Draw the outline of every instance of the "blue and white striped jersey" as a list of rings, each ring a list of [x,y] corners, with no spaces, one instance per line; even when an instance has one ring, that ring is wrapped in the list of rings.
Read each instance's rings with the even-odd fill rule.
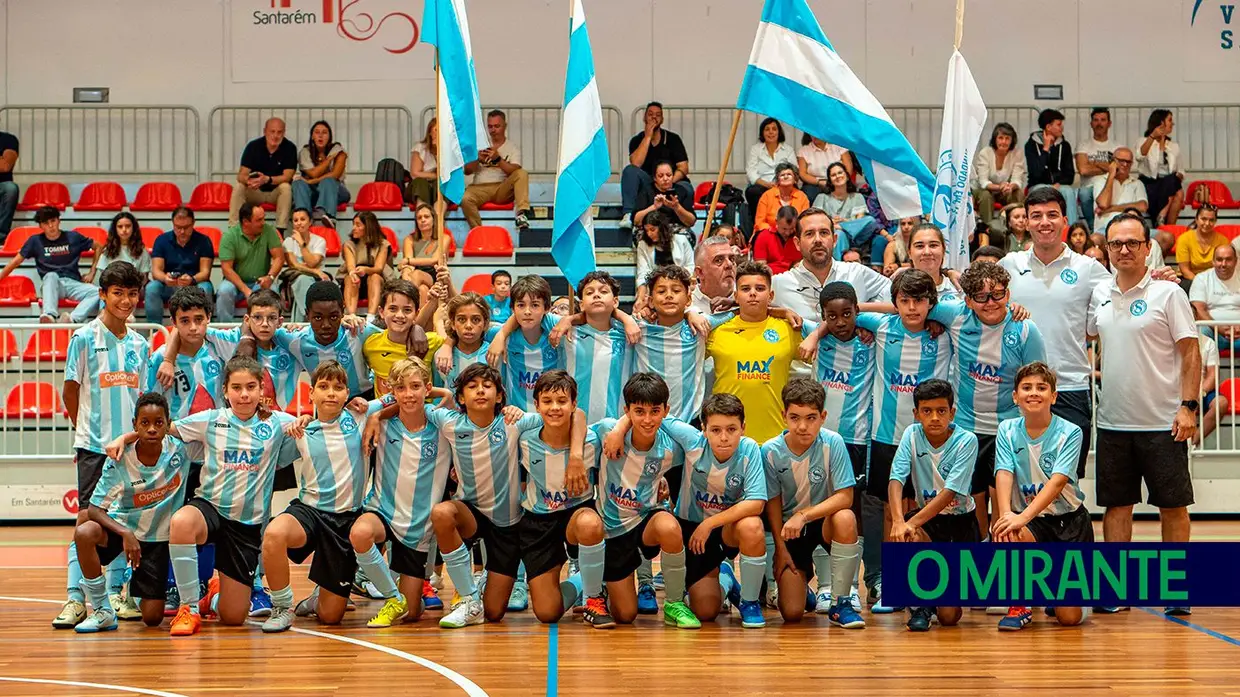
[[[686,319],[668,327],[638,319],[638,323],[642,330],[642,339],[632,347],[635,361],[633,372],[652,372],[661,376],[669,386],[669,414],[687,423],[698,418],[706,387],[706,338],[694,333]],[[736,316],[736,312],[725,312],[707,316],[712,330]]]
[[[923,381],[934,378],[948,380],[952,357],[950,338],[946,332],[933,339],[928,330],[909,332],[904,326],[899,316],[862,312],[857,316],[857,326],[874,332],[877,359],[876,382],[873,392],[873,441],[897,446],[905,430],[914,422],[913,390]]]
[[[365,500],[366,509],[376,513],[386,522],[401,544],[421,552],[428,551],[433,533],[430,518],[432,508],[442,501],[451,466],[451,450],[438,427],[428,421],[419,431],[411,432],[397,416],[382,423],[383,442],[377,451],[375,473]]]
[[[974,468],[977,460],[977,439],[974,434],[958,426],[953,426],[953,431],[946,442],[938,448],[931,447],[920,424],[916,422],[906,430],[901,440],[892,464],[890,479],[902,483],[910,480],[918,508],[923,507],[945,489],[954,493],[954,499],[940,514],[972,513],[976,506],[970,493]]]
[[[658,482],[671,468],[684,465],[685,453],[663,429],[656,432],[653,445],[646,451],[638,451],[632,446],[631,431],[626,435],[624,451],[619,459],[613,460],[602,457],[600,463],[600,513],[603,520],[607,539],[617,537],[636,528],[645,517],[660,509],[657,493]],[[604,419],[590,427],[601,441],[615,427],[616,419]]]
[[[768,498],[781,497],[782,518],[785,522],[798,511],[821,503],[840,490],[855,486],[855,478],[845,443],[839,433],[823,428],[809,448],[799,455],[792,452],[785,438],[787,431],[769,440],[761,446]]]
[[[623,386],[633,372],[633,352],[628,345],[623,325],[620,321],[613,318],[609,330],[599,330],[587,324],[573,327],[571,340],[566,336],[560,348],[565,355],[565,369],[577,383],[578,391],[577,406],[586,413],[587,421],[592,423],[604,418],[618,418],[623,412],[622,394]]]
[[[1078,426],[1058,416],[1052,416],[1050,426],[1037,438],[1030,438],[1023,417],[1002,421],[996,439],[996,471],[1003,470],[1013,473],[1015,479],[1012,491],[1011,507],[1013,512],[1020,513],[1032,503],[1054,474],[1065,475],[1069,481],[1055,500],[1038,515],[1060,515],[1076,511],[1085,501],[1077,480],[1077,464],[1083,441],[1082,431]]]
[[[452,453],[452,460],[459,482],[456,498],[471,503],[497,527],[513,526],[522,517],[520,477],[522,468],[518,458],[518,444],[520,432],[542,426],[542,417],[537,414],[527,414],[514,424],[507,425],[501,415],[485,426],[477,426],[464,412],[429,406],[426,411],[428,421],[440,430]]]
[[[665,418],[661,426],[685,452],[685,467],[675,513],[678,518],[693,522],[700,522],[731,507],[740,501],[759,500],[765,502],[767,498],[767,488],[760,448],[755,440],[742,436],[735,451],[726,462],[718,462],[705,435],[685,422],[672,418]]]
[[[542,373],[553,369],[564,368],[565,362],[561,353],[549,343],[549,334],[561,318],[557,315],[546,314],[541,322],[539,338],[532,344],[526,340],[523,332],[519,328],[510,335],[506,348],[506,360],[502,371],[507,403],[528,412],[534,411],[533,386]]]
[[[132,532],[140,542],[166,542],[169,538],[171,516],[183,505],[190,467],[190,459],[183,443],[172,436],[165,436],[158,462],[152,467],[141,463],[137,456],[135,443],[126,448],[119,461],[107,459],[97,486],[89,503],[106,511],[110,517]]]
[[[366,414],[359,418],[346,408],[333,421],[325,422],[316,419],[306,425],[303,437],[295,441],[300,457],[295,464],[297,476],[300,486],[298,498],[305,505],[332,513],[345,513],[359,510],[363,506],[368,468],[368,460],[363,453],[362,441],[365,419],[384,407],[384,401],[374,400],[369,403]]]
[[[257,359],[268,372],[264,377],[264,405],[274,411],[281,411],[294,403],[301,367],[286,348],[276,345],[271,349],[257,348]],[[205,343],[212,346],[216,354],[226,361],[233,357],[241,340],[241,328],[224,329],[208,328]]]
[[[282,328],[277,330],[273,340],[275,344],[287,350],[306,373],[311,374],[324,361],[335,360],[348,372],[350,398],[358,396],[373,387],[373,376],[365,360],[364,349],[365,340],[371,336],[385,331],[373,324],[369,323],[356,335],[342,326],[335,341],[329,345],[318,344],[311,327],[307,326],[292,333]]]
[[[833,335],[827,334],[819,343],[814,363],[814,375],[826,390],[826,406],[827,416],[824,427],[839,434],[847,444],[867,445],[871,440],[874,381],[877,363],[875,355],[876,342],[865,343],[857,336],[846,342],[841,342]],[[817,327],[814,323],[805,320],[802,331],[805,337]]]
[[[489,339],[483,341],[478,349],[470,353],[466,353],[454,347],[452,353],[452,365],[450,371],[445,375],[436,370],[434,372],[434,381],[436,385],[451,390],[455,390],[455,380],[463,370],[473,364],[486,362],[486,354],[490,347]]]
[[[179,354],[175,357],[173,385],[166,389],[155,379],[166,354],[167,345],[161,346],[150,359],[146,378],[146,391],[163,394],[168,401],[171,418],[175,420],[203,411],[223,406],[223,393],[220,382],[223,366],[231,355],[226,358],[217,354],[213,344],[205,341],[193,357]]]
[[[134,331],[128,329],[124,337],[117,337],[97,318],[74,332],[68,344],[64,381],[77,383],[81,386],[73,447],[103,454],[107,444],[119,436],[131,431],[137,401],[148,370],[150,351],[146,341]]]
[[[599,437],[594,431],[587,430],[583,451],[583,460],[587,475],[591,481],[591,486],[583,493],[575,496],[568,493],[565,488],[565,478],[570,448],[557,449],[549,447],[541,437],[541,426],[522,431],[519,437],[520,458],[525,472],[525,483],[523,488],[522,507],[532,514],[546,514],[569,509],[594,499],[594,483],[597,479],[598,460],[601,450]]]

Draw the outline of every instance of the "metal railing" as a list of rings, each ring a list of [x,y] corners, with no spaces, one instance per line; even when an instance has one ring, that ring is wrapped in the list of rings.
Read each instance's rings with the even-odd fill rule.
[[[1211,382],[1208,369],[1203,361],[1203,383],[1198,400],[1200,405],[1200,427],[1203,433],[1208,428],[1212,434],[1203,438],[1202,443],[1191,450],[1192,457],[1240,456],[1240,430],[1232,416],[1233,410],[1240,411],[1240,406],[1231,401],[1239,390],[1224,383],[1240,380],[1236,352],[1224,350],[1218,355],[1217,366]],[[1214,335],[1223,328],[1237,326],[1231,322],[1215,320],[1201,320],[1196,323],[1204,334]],[[1206,408],[1206,397],[1214,394],[1210,408]]]
[[[531,175],[554,175],[557,170],[562,107],[555,105],[520,106],[512,105],[484,105],[481,110],[485,113],[496,108],[504,111],[508,125],[508,138],[520,149],[523,168]],[[620,110],[613,106],[602,106],[604,132],[607,138],[612,174],[618,174],[627,160],[627,137],[623,132],[623,119]],[[428,106],[421,111],[421,125],[417,136],[420,140],[434,114],[434,106]]]
[[[264,105],[260,106],[218,106],[209,112],[207,143],[209,160],[207,178],[224,177],[236,174],[243,149],[248,142],[262,136],[265,122],[272,117],[279,117],[287,123],[285,137],[296,145],[298,151],[308,141],[310,128],[317,120],[326,120],[332,127],[334,139],[343,145],[348,155],[346,174],[373,175],[380,159],[391,157],[406,165],[415,136],[412,132],[413,121],[411,113],[407,107],[396,105],[330,106],[321,105],[293,106]]]
[[[65,174],[124,177],[146,177],[199,176],[200,115],[193,107],[185,105],[62,105],[20,105],[0,108],[0,130],[15,134],[20,142],[20,158],[16,174],[39,176]]]

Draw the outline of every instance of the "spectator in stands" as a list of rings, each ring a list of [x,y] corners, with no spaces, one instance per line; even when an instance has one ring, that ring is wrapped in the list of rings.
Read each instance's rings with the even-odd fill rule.
[[[410,174],[412,178],[409,184],[408,198],[415,207],[422,203],[435,203],[437,195],[436,179],[437,175],[437,118],[432,118],[429,122],[423,139],[413,145],[410,156]]]
[[[659,266],[676,265],[684,268],[692,274],[694,270],[694,248],[686,235],[676,232],[672,222],[666,212],[657,211],[645,217],[636,245],[636,278],[638,286],[635,301],[644,306],[648,297],[648,288],[645,282],[649,274]]]
[[[758,141],[750,148],[747,159],[746,170],[748,185],[744,194],[753,217],[758,208],[758,202],[764,193],[776,185],[776,167],[783,162],[796,166],[797,160],[791,146],[785,142],[786,138],[784,130],[779,121],[768,116],[760,124]],[[751,226],[755,231],[765,228],[753,226],[750,220]]]
[[[13,180],[13,171],[19,155],[19,140],[12,134],[0,130],[0,245],[4,242],[10,232],[12,222],[19,200],[20,191],[18,186]]]
[[[743,230],[729,226],[723,226],[730,230],[729,238],[733,245],[734,251],[737,253],[740,260],[751,258],[751,252],[750,245],[746,239]]]
[[[664,161],[673,165],[672,184],[680,195],[680,199],[692,202],[693,190],[688,178],[689,166],[687,152],[681,139],[677,134],[663,129],[663,110],[661,102],[653,101],[647,105],[644,116],[644,130],[629,140],[629,164],[622,170],[621,181],[622,211],[623,215],[620,225],[621,229],[630,229],[636,222],[633,217],[639,191],[654,188],[655,167]]]
[[[673,214],[680,225],[689,228],[697,221],[693,210],[691,193],[687,195],[682,187],[676,187],[674,183],[675,170],[671,162],[659,162],[654,169],[654,176],[651,187],[643,186],[638,192],[634,201],[636,211],[632,217],[632,222],[637,225],[642,225],[645,217],[654,211],[663,210]]]
[[[1174,117],[1168,109],[1153,109],[1149,117],[1143,141],[1139,147],[1140,155],[1138,169],[1139,178],[1144,185],[1149,203],[1148,214],[1153,226],[1161,224],[1175,224],[1184,205],[1183,181],[1185,170],[1179,147],[1170,137],[1174,127]]]
[[[1240,299],[1240,277],[1236,276],[1237,252],[1230,244],[1214,248],[1212,268],[1198,274],[1190,288],[1189,297],[1196,319],[1204,321],[1235,321],[1235,325],[1203,327],[1203,332],[1216,339],[1220,349],[1230,351],[1240,349]]]
[[[860,251],[854,248],[850,248],[843,253],[841,261],[855,263],[861,263],[862,259]]]
[[[777,212],[783,207],[789,206],[795,209],[798,213],[810,207],[810,202],[802,191],[797,188],[797,171],[795,166],[789,163],[781,163],[775,167],[775,179],[776,185],[766,190],[760,197],[754,216],[754,231],[772,229],[775,225]]]
[[[397,266],[400,277],[413,283],[420,291],[422,301],[427,300],[427,294],[435,282],[436,272],[435,267],[439,259],[439,240],[435,212],[429,203],[420,203],[415,210],[415,229],[403,239],[401,258]]]
[[[373,316],[378,313],[380,299],[384,282],[399,277],[390,262],[394,253],[375,214],[369,210],[355,214],[349,239],[344,243],[342,251],[343,262],[337,271],[337,277],[343,289],[345,311],[350,314],[356,314],[363,285],[366,289],[369,313]]]
[[[900,268],[912,268],[912,262],[908,250],[911,243],[911,236],[922,220],[917,217],[906,217],[899,221],[897,233],[885,248],[883,256],[883,274],[890,277]]]
[[[816,200],[819,195],[831,189],[827,179],[829,166],[837,161],[843,163],[851,178],[853,174],[851,154],[844,148],[827,143],[807,133],[802,137],[802,146],[797,153],[797,161],[802,184],[802,189],[810,201]]]
[[[178,288],[196,285],[210,297],[214,293],[210,279],[216,251],[210,238],[194,229],[194,212],[186,207],[179,207],[171,215],[173,228],[156,238],[151,250],[151,279],[145,287],[145,314],[147,323],[162,324],[164,304]]]
[[[1221,415],[1231,414],[1230,403],[1227,396],[1218,393],[1219,381],[1220,355],[1217,343],[1208,336],[1198,336],[1202,366],[1201,392],[1203,396],[1202,403],[1205,411],[1201,419],[1201,428],[1195,441],[1198,445],[1218,427]]]
[[[1193,224],[1188,231],[1180,235],[1175,246],[1176,256],[1181,281],[1191,281],[1201,273],[1214,268],[1215,250],[1220,247],[1230,247],[1230,241],[1222,234],[1216,231],[1217,215],[1216,207],[1207,203],[1198,208]]]
[[[836,236],[836,247],[834,254],[838,259],[845,250],[851,247],[867,250],[871,249],[871,243],[880,227],[870,214],[865,200],[850,177],[847,168],[841,163],[837,162],[830,165],[828,169],[828,180],[830,188],[815,199],[813,206],[824,211],[833,219]]]
[[[805,319],[822,321],[819,299],[823,286],[832,281],[843,281],[855,286],[861,311],[885,311],[890,308],[890,281],[885,276],[862,264],[834,260],[833,254],[837,246],[834,223],[826,212],[817,208],[810,208],[798,215],[796,240],[803,260],[771,280],[777,303],[790,309]]]
[[[1077,217],[1077,193],[1072,186],[1075,176],[1072,147],[1063,136],[1064,115],[1055,109],[1044,109],[1039,116],[1038,123],[1040,130],[1031,134],[1024,147],[1026,164],[1028,169],[1028,183],[1031,190],[1041,186],[1052,186],[1061,191],[1068,203],[1067,221],[1070,225]]]
[[[1086,250],[1092,244],[1091,237],[1091,233],[1088,225],[1084,220],[1079,220],[1072,224],[1068,230],[1066,243],[1071,250],[1079,254],[1084,254]]]
[[[1097,183],[1105,180],[1117,146],[1109,140],[1109,131],[1112,124],[1108,108],[1096,107],[1091,110],[1091,123],[1092,139],[1079,144],[1075,153],[1075,165],[1080,178],[1078,196],[1081,213],[1086,222],[1094,229],[1106,229],[1097,225],[1095,218],[1095,187]]]
[[[43,206],[36,212],[35,219],[41,232],[27,239],[18,253],[0,272],[0,280],[6,278],[27,259],[33,260],[42,282],[42,312],[39,322],[71,321],[78,324],[88,320],[95,305],[86,301],[98,297],[99,288],[82,280],[79,267],[81,255],[91,249],[97,256],[102,246],[74,230],[62,231],[60,227],[61,213],[54,206]],[[71,315],[59,315],[59,306],[62,295],[79,303]]]
[[[783,206],[777,212],[774,226],[757,232],[754,238],[752,259],[766,262],[774,275],[782,273],[801,260],[801,255],[796,237],[797,218],[799,211],[793,206]]]
[[[237,297],[239,293],[247,300],[252,292],[259,289],[272,290],[285,261],[281,238],[275,227],[265,222],[265,212],[261,205],[246,201],[239,209],[240,222],[230,226],[221,237],[219,255],[223,279],[216,298],[216,311],[214,316],[220,323],[232,322],[235,315]]]
[[[1002,231],[993,225],[995,203],[1006,204],[1023,202],[1027,177],[1026,166],[1022,150],[1016,147],[1017,131],[1009,124],[1005,122],[995,125],[989,144],[976,154],[974,169],[974,194],[978,216],[987,227],[997,232]]]
[[[487,113],[487,129],[491,140],[490,147],[480,150],[477,160],[465,165],[465,175],[473,175],[472,183],[467,186],[459,206],[471,229],[481,225],[480,206],[485,203],[514,204],[516,227],[521,230],[528,228],[529,202],[529,189],[528,174],[521,165],[521,154],[517,146],[507,138],[506,113],[497,109]]]
[[[327,243],[325,239],[311,232],[312,214],[307,209],[298,207],[292,212],[292,230],[283,242],[286,264],[279,274],[281,294],[285,302],[290,308],[290,318],[292,322],[306,322],[305,294],[309,287],[319,280],[330,281],[333,277],[322,268],[326,257]]]
[[[697,246],[694,271],[697,283],[691,294],[691,307],[699,313],[708,314],[725,310],[735,306],[735,272],[738,261],[738,255],[730,240],[733,228],[729,226],[719,226],[711,236],[701,241]]]
[[[1100,263],[1106,270],[1111,271],[1109,260],[1105,247],[1100,245],[1094,244],[1087,248],[1084,255],[1094,259]]]
[[[909,249],[914,268],[927,273],[935,283],[940,302],[961,299],[961,293],[959,285],[959,272],[955,270],[944,270],[943,265],[945,258],[945,239],[941,230],[932,223],[926,222],[918,225],[912,235]],[[893,278],[901,272],[897,271]]]
[[[344,182],[348,155],[341,144],[335,141],[332,130],[327,121],[319,120],[312,126],[307,144],[302,147],[298,159],[298,173],[292,184],[293,206],[311,211],[311,218],[333,229],[336,225],[335,219],[339,204],[350,201],[350,193]]]
[[[100,253],[95,256],[92,266],[84,281],[98,285],[98,271],[105,269],[114,261],[127,261],[142,275],[144,286],[151,270],[151,258],[145,247],[141,236],[139,223],[133,213],[123,212],[116,215],[111,222],[105,242]]]
[[[1136,177],[1132,176],[1133,154],[1129,148],[1121,146],[1114,150],[1112,160],[1107,166],[1107,175],[1093,180],[1093,202],[1095,213],[1095,228],[1104,234],[1110,221],[1127,209],[1131,208],[1143,212],[1147,209],[1146,189]]]
[[[997,247],[989,245],[983,245],[973,252],[971,259],[972,262],[985,261],[998,264],[1006,254],[1005,251]]]
[[[234,184],[229,213],[229,226],[235,226],[238,222],[240,209],[243,203],[264,204],[274,204],[276,208],[276,228],[282,231],[287,229],[293,201],[291,184],[296,171],[298,156],[295,145],[284,137],[286,127],[283,119],[272,117],[265,122],[263,137],[250,141],[243,150],[237,180]]]
[[[1027,210],[1023,204],[1010,204],[1002,210],[1004,224],[1007,231],[1003,241],[1003,247],[1008,253],[1027,250],[1033,245],[1028,230]]]

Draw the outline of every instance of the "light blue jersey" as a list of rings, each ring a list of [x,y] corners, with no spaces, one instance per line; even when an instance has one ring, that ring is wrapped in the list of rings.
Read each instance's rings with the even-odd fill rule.
[[[933,339],[928,330],[913,333],[906,330],[899,316],[862,312],[857,316],[857,326],[875,333],[875,350],[877,355],[876,382],[873,397],[873,440],[888,445],[898,445],[905,430],[914,422],[913,390],[923,381],[935,378],[947,380],[952,358],[950,338],[946,332]]]
[[[613,538],[635,529],[645,517],[661,509],[657,494],[658,481],[672,468],[683,465],[685,457],[683,449],[661,428],[656,432],[653,444],[647,451],[636,450],[632,444],[632,432],[626,433],[624,451],[618,460],[605,459],[600,462],[600,513],[604,523],[606,538]],[[604,419],[590,427],[601,441],[615,427],[616,419]]]
[[[842,342],[829,332],[819,343],[814,363],[815,377],[825,389],[827,414],[824,427],[839,434],[847,444],[868,445],[871,439],[874,380],[876,369],[875,342],[864,343],[858,335],[848,342]],[[808,336],[817,325],[805,320],[802,330],[803,336]]]
[[[945,489],[954,493],[954,499],[939,514],[959,514],[974,512],[975,504],[970,493],[973,473],[977,458],[977,437],[972,433],[955,425],[945,444],[937,448],[931,447],[920,424],[915,423],[905,431],[893,460],[890,479],[903,484],[910,479],[918,508],[923,507]]]
[[[786,440],[787,431],[769,440],[761,446],[768,497],[782,496],[782,520],[786,522],[798,511],[821,503],[840,490],[856,486],[855,477],[845,443],[839,433],[823,428],[814,441],[801,455],[793,453]]]
[[[528,412],[534,411],[533,386],[542,373],[551,370],[564,368],[564,360],[560,352],[549,343],[549,334],[561,318],[555,315],[546,313],[539,328],[540,334],[538,339],[532,344],[526,340],[523,331],[519,328],[510,335],[507,344],[507,353],[503,371],[503,380],[508,404]]]
[[[566,336],[561,348],[565,356],[565,369],[576,381],[578,389],[577,406],[586,413],[587,422],[592,423],[604,418],[619,418],[623,411],[622,398],[623,386],[633,372],[633,352],[628,345],[623,325],[619,320],[611,319],[609,330],[600,330],[588,325],[573,326],[571,342]]]
[[[190,466],[190,460],[184,444],[171,436],[165,436],[158,461],[152,466],[143,465],[137,457],[136,443],[126,447],[119,461],[108,459],[103,467],[99,482],[89,503],[106,511],[108,516],[132,532],[140,542],[166,542],[169,538],[171,516],[183,505]]]
[[[516,524],[522,516],[520,479],[521,465],[517,455],[520,432],[542,426],[542,416],[528,413],[513,425],[506,424],[502,416],[497,416],[488,426],[478,426],[463,412],[437,407],[428,407],[426,411],[428,421],[440,430],[452,453],[452,460],[460,484],[455,498],[471,504],[496,526],[505,527]]]
[[[455,390],[455,380],[463,370],[473,364],[486,362],[486,354],[490,347],[490,338],[484,340],[476,351],[468,353],[454,347],[452,351],[452,364],[449,372],[445,375],[434,370],[434,377],[436,386],[444,387],[450,390]]]
[[[451,466],[451,449],[442,436],[440,429],[428,421],[420,430],[412,433],[397,415],[381,424],[382,443],[376,452],[375,474],[365,501],[366,509],[379,515],[388,525],[400,543],[417,551],[428,552],[433,533],[430,518],[432,508],[442,501]]]
[[[195,495],[213,504],[224,519],[248,525],[260,525],[269,519],[276,468],[295,461],[299,455],[295,440],[283,432],[295,418],[283,412],[272,412],[266,420],[260,419],[257,413],[247,420],[240,420],[231,409],[225,408],[194,414],[173,424],[186,444],[202,443],[205,455],[200,486]]]
[[[368,469],[368,460],[363,453],[362,442],[364,420],[385,406],[382,400],[370,401],[361,424],[351,411],[345,409],[332,421],[324,422],[316,419],[305,426],[303,437],[295,441],[300,457],[295,464],[299,486],[298,499],[307,506],[331,513],[346,513],[359,510],[363,505]]]
[[[683,421],[673,418],[665,418],[660,426],[685,452],[685,467],[675,511],[677,518],[692,522],[700,522],[729,508],[739,502],[755,500],[765,502],[767,498],[767,485],[760,448],[755,440],[742,436],[735,451],[726,462],[718,462],[704,434]]]
[[[642,339],[631,347],[634,357],[634,372],[652,372],[661,376],[669,386],[668,414],[686,422],[698,419],[706,387],[706,338],[695,334],[686,319],[668,327],[638,319],[638,323],[642,330]],[[734,311],[709,315],[711,331],[737,315]]]
[[[1016,374],[1022,366],[1033,361],[1046,361],[1046,355],[1041,334],[1032,321],[1014,321],[1009,310],[1003,321],[995,325],[987,325],[962,301],[941,302],[929,313],[929,319],[945,325],[952,342],[955,362],[953,373],[957,410],[954,423],[976,434],[996,435],[1000,420],[1019,417],[1019,410],[1013,400]]]
[[[168,402],[171,419],[177,420],[193,414],[223,406],[222,392],[220,380],[224,364],[229,359],[218,354],[213,344],[205,342],[193,356],[179,354],[175,357],[173,385],[166,389],[157,381],[157,373],[166,355],[167,345],[161,346],[150,359],[146,378],[146,391],[163,394]]]
[[[257,348],[257,360],[268,372],[264,375],[263,400],[264,406],[274,411],[282,411],[294,403],[300,374],[302,369],[287,349],[275,344],[272,349]],[[233,357],[241,340],[241,328],[228,329],[208,328],[205,343],[212,346],[215,353],[226,361]]]
[[[354,334],[343,326],[339,331],[336,340],[329,345],[318,344],[311,327],[307,326],[295,332],[284,329],[277,329],[274,339],[275,344],[287,350],[306,373],[311,374],[322,363],[329,360],[338,362],[348,373],[349,398],[356,397],[373,388],[373,377],[364,356],[364,344],[366,339],[385,330],[368,322],[359,334]]]
[[[996,471],[1003,470],[1013,473],[1015,479],[1012,490],[1011,505],[1013,512],[1020,513],[1032,503],[1054,474],[1061,474],[1069,480],[1057,498],[1038,515],[1061,515],[1074,512],[1084,504],[1084,498],[1077,479],[1077,465],[1083,438],[1081,429],[1076,425],[1058,416],[1052,416],[1050,426],[1037,438],[1030,438],[1023,417],[1002,421],[996,439]]]
[[[522,501],[524,510],[534,514],[547,514],[569,509],[594,499],[593,482],[597,480],[598,461],[601,450],[599,437],[595,432],[587,430],[583,451],[583,459],[587,476],[592,482],[585,492],[575,496],[568,493],[564,486],[570,448],[559,449],[550,447],[541,437],[541,427],[523,431],[519,438],[520,459],[525,473]]]
[[[128,329],[123,337],[117,337],[98,318],[73,332],[67,350],[64,381],[79,383],[78,410],[75,427],[74,447],[101,454],[105,452],[106,445],[119,436],[131,431],[137,401],[148,370],[150,350],[144,338]]]
[[[484,296],[484,298],[491,310],[490,322],[497,324],[502,324],[507,321],[512,314],[512,298],[510,296],[501,300],[493,294]]]

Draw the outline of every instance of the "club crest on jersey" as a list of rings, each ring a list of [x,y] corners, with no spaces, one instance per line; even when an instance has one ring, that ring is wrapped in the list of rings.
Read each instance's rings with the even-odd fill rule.
[[[136,370],[139,364],[139,358],[137,352],[133,350],[129,350],[126,354],[125,365],[126,363],[126,369],[130,371]]]
[[[613,355],[621,353],[625,349],[626,339],[622,337],[616,337],[611,339],[611,350]]]
[[[272,364],[276,370],[285,371],[289,369],[291,364],[291,358],[286,354],[281,354],[274,357]]]
[[[179,469],[182,465],[184,458],[180,453],[176,453],[172,455],[169,461],[169,467],[173,469]]]
[[[692,327],[689,326],[687,322],[682,326],[680,331],[681,339],[686,342],[690,342],[694,341],[694,333]]]
[[[778,343],[780,339],[779,333],[774,329],[766,329],[763,333],[763,338],[769,343]]]
[[[823,468],[819,467],[811,467],[808,472],[808,477],[812,483],[817,484],[822,482],[825,477],[825,472]]]
[[[1148,306],[1145,300],[1141,299],[1137,299],[1130,305],[1130,312],[1132,316],[1137,317],[1142,316],[1148,310]]]
[[[271,438],[274,432],[273,426],[265,422],[259,422],[252,430],[253,436],[258,440],[265,441]]]
[[[661,471],[663,463],[661,459],[655,458],[647,458],[645,462],[643,469],[644,474],[648,476],[655,476]]]
[[[421,449],[421,456],[423,460],[428,460],[436,458],[438,453],[437,440],[431,440],[422,444]]]
[[[1003,337],[1004,345],[1010,348],[1017,348],[1020,343],[1020,337],[1018,332],[1006,332]]]
[[[548,346],[542,349],[542,359],[545,364],[554,364],[558,357],[557,350]]]
[[[341,419],[340,427],[342,434],[349,435],[355,433],[358,427],[356,422],[352,416],[346,413]]]
[[[496,445],[500,444],[504,441],[505,437],[504,429],[502,425],[502,420],[499,424],[488,432],[488,438],[489,442]]]
[[[733,473],[727,477],[726,483],[729,488],[737,488],[741,486],[742,482],[742,477],[738,474]]]
[[[1039,464],[1042,470],[1049,475],[1049,474],[1053,469],[1055,459],[1052,453],[1045,453],[1040,457]]]
[[[219,374],[220,370],[220,366],[219,362],[213,359],[208,359],[203,364],[203,372],[206,377],[213,378]]]
[[[1073,270],[1069,268],[1065,268],[1060,274],[1060,280],[1067,285],[1073,285],[1077,283],[1078,279],[1078,274]]]
[[[938,352],[938,346],[937,341],[933,340],[923,342],[921,347],[923,355],[928,357],[931,356],[936,356]]]
[[[351,353],[344,350],[336,351],[336,359],[342,366],[347,367],[352,365],[353,361]]]

